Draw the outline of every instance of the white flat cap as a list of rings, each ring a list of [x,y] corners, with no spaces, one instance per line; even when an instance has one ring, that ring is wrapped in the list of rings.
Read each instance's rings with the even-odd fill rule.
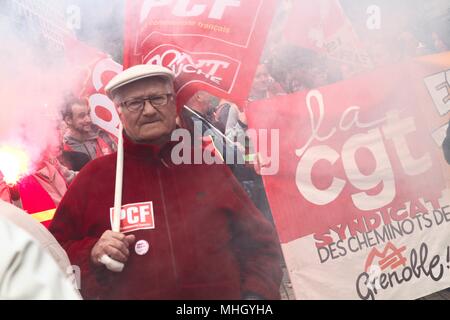
[[[126,85],[138,80],[146,78],[158,76],[167,78],[168,80],[173,81],[175,77],[174,73],[169,69],[165,67],[159,65],[147,64],[142,65],[136,65],[130,68],[125,70],[117,75],[112,79],[110,81],[105,88],[106,93],[109,98],[112,99],[112,95],[115,90]]]

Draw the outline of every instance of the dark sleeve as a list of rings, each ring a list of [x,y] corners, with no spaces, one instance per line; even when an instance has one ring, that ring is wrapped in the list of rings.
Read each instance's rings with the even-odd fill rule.
[[[72,264],[80,269],[80,288],[84,299],[96,299],[100,297],[107,286],[107,274],[103,265],[99,267],[92,264],[90,257],[90,253],[98,238],[87,236],[86,228],[82,226],[85,219],[89,190],[89,182],[90,170],[82,170],[75,179],[59,205],[49,229],[50,231],[66,251]]]
[[[241,286],[242,298],[249,296],[258,296],[266,299],[273,300],[280,299],[280,293],[279,291],[282,277],[281,262],[281,250],[277,234],[274,227],[254,205],[245,192],[231,173],[227,172],[227,179],[230,183],[229,198],[229,209],[231,213],[232,245],[241,266],[241,273],[242,279]]]
[[[65,165],[66,163],[68,168],[74,171],[80,171],[90,160],[89,156],[81,152],[71,151],[63,151],[62,156],[63,162]]]
[[[446,135],[446,138],[444,139],[443,146],[442,146],[445,158],[448,164],[450,164],[450,122],[449,122]]]

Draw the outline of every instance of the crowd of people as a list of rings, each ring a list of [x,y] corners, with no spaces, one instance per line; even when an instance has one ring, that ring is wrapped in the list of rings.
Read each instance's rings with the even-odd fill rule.
[[[113,153],[117,151],[117,138],[93,124],[88,103],[82,99],[71,96],[67,96],[61,108],[61,121],[55,127],[56,142],[52,141],[43,153],[41,158],[34,167],[32,172],[21,178],[16,185],[9,185],[3,180],[0,171],[0,199],[13,204],[31,213],[38,213],[52,209],[56,209],[71,183],[80,170],[91,161],[99,157]],[[177,119],[178,126],[186,128],[190,131],[192,137],[201,136],[213,133],[211,137],[222,159],[227,159],[227,153],[233,154],[233,162],[229,164],[231,170],[255,204],[264,214],[268,219],[273,221],[261,177],[255,169],[256,154],[249,138],[245,133],[248,128],[243,110],[233,103],[213,96],[205,91],[198,91],[182,109]],[[257,71],[254,88],[251,95],[251,99],[260,99],[286,93],[273,79],[268,73],[265,65],[261,64]],[[40,221],[49,226],[51,220]],[[194,134],[194,130],[200,130],[199,134]],[[200,123],[196,128],[195,123]]]
[[[92,123],[88,102],[69,96],[61,107],[61,121],[54,126],[55,141],[51,141],[42,153],[41,157],[33,166],[30,173],[23,177],[14,185],[8,185],[0,174],[0,199],[13,204],[25,210],[31,214],[37,214],[56,209],[68,188],[78,172],[90,161],[102,156],[115,152],[117,148],[116,138]],[[52,214],[37,218],[47,226],[50,224]]]
[[[69,97],[62,108],[63,125],[58,125],[61,146],[46,151],[38,170],[25,177],[14,187],[3,185],[10,197],[3,199],[25,209],[31,207],[30,202],[47,202],[46,212],[53,209],[54,215],[40,225],[33,216],[20,212],[27,230],[40,226],[40,233],[45,233],[45,240],[39,239],[40,243],[58,243],[56,247],[67,267],[67,256],[80,273],[79,289],[84,299],[279,299],[282,268],[281,249],[272,221],[261,178],[248,161],[231,164],[229,170],[225,164],[211,165],[173,165],[170,152],[174,145],[170,140],[171,134],[179,125],[189,128],[188,121],[200,121],[205,128],[216,130],[217,136],[212,139],[223,138],[224,150],[235,152],[237,157],[246,158],[248,147],[238,145],[228,138],[226,129],[229,116],[220,116],[221,112],[236,114],[235,124],[246,125],[237,106],[216,99],[206,92],[198,92],[178,115],[176,111],[173,73],[164,67],[141,65],[128,69],[114,78],[107,88],[108,95],[115,103],[124,128],[123,195],[121,201],[125,208],[132,206],[134,211],[122,210],[120,229],[113,231],[110,210],[114,204],[117,140],[92,124],[88,105],[82,100]],[[60,265],[54,291],[49,283],[50,294],[36,297],[55,297],[56,287],[61,291],[60,298],[77,298],[61,288],[67,285],[67,271]],[[122,272],[113,272],[103,260],[105,256],[126,266]],[[34,297],[25,287],[22,295],[0,290],[0,297]],[[20,273],[15,281],[34,276]],[[37,263],[30,261],[24,258],[23,264]],[[42,250],[43,256],[49,250]]]
[[[9,241],[0,241],[0,276],[0,298],[135,299],[279,299],[283,261],[271,211],[259,170],[263,162],[249,138],[245,107],[212,95],[206,91],[197,91],[179,111],[175,105],[174,74],[164,67],[138,65],[124,71],[111,80],[106,89],[108,96],[115,104],[124,128],[123,194],[119,230],[112,230],[117,168],[116,155],[120,147],[118,139],[92,123],[88,101],[69,95],[61,106],[61,121],[55,125],[56,143],[50,143],[30,172],[14,185],[6,184],[0,171],[0,235]],[[284,25],[277,20],[285,20],[288,12],[279,12],[271,32],[264,54],[257,68],[249,98],[250,102],[316,88],[345,79],[362,70],[350,70],[348,65],[323,52],[319,52],[285,41],[282,35]],[[438,32],[432,31],[427,42],[420,41],[411,30],[405,29],[388,38],[370,38],[364,45],[371,66],[375,68],[425,54],[448,51],[449,47]],[[213,148],[220,158],[234,160],[220,165],[175,165],[170,156],[174,146],[169,136],[178,127],[186,128],[194,139],[200,136],[202,148]],[[450,126],[443,147],[445,158],[450,164]],[[124,266],[121,272],[111,270],[104,257]],[[72,283],[73,266],[79,268],[80,283]],[[11,270],[11,262],[20,256],[17,269]]]
[[[69,97],[61,108],[63,121],[54,126],[55,142],[52,141],[42,153],[41,157],[34,165],[31,172],[24,176],[14,185],[6,184],[0,171],[0,221],[1,235],[4,239],[0,251],[0,299],[80,299],[79,282],[66,252],[48,230],[56,209],[79,171],[90,161],[98,157],[115,151],[117,147],[113,137],[92,124],[88,104],[83,100]]]
[[[58,276],[53,279],[62,297],[79,298],[77,291],[67,284],[69,262],[80,268],[83,298],[92,299],[112,299],[221,298],[278,299],[283,261],[262,179],[258,171],[258,156],[247,133],[248,126],[243,108],[229,101],[216,97],[205,91],[198,91],[177,114],[173,86],[173,75],[169,69],[153,70],[154,66],[137,66],[114,77],[109,88],[109,96],[115,103],[124,127],[125,150],[126,160],[123,204],[152,201],[152,219],[162,224],[158,233],[152,231],[155,227],[136,228],[131,235],[126,231],[112,232],[109,210],[113,205],[115,154],[118,148],[117,139],[92,123],[89,106],[85,100],[68,96],[61,108],[61,123],[54,127],[59,143],[49,145],[32,173],[24,177],[14,186],[7,185],[1,178],[0,195],[4,206],[9,202],[31,214],[27,214],[14,207],[5,207],[0,215],[34,235],[41,234],[37,242],[47,248],[41,254],[50,254],[59,266]],[[318,86],[329,81],[329,73],[321,73],[310,64],[314,56],[293,48],[282,53],[297,66],[306,66],[312,70],[309,77],[303,73],[302,83],[296,75],[290,78],[283,75],[289,68],[273,74],[268,71],[275,67],[268,62],[258,65],[249,100],[254,101]],[[200,136],[203,142],[209,138],[223,159],[227,159],[227,153],[234,154],[227,170],[214,166],[172,168],[170,156],[171,147],[170,135],[177,126],[188,129],[194,138]],[[107,269],[101,259],[103,254],[128,266],[123,273],[117,274]],[[443,146],[445,156],[448,161],[450,135],[448,131]],[[156,259],[140,260],[150,249],[155,250]],[[0,283],[0,293],[7,297],[21,297],[20,293],[2,293]],[[221,185],[212,195],[210,186],[217,183]],[[48,294],[40,297],[54,297],[55,291],[50,290]],[[192,249],[183,248],[184,243],[192,243]],[[143,277],[143,267],[152,271]],[[186,252],[198,258],[187,259]],[[121,289],[111,291],[113,284]],[[142,286],[157,281],[155,286]],[[2,228],[15,228],[7,224]]]
[[[308,32],[308,38],[313,37],[310,30],[296,27],[299,13],[294,11],[298,3],[293,0],[283,0],[275,13],[261,60],[270,76],[276,83],[271,88],[269,95],[279,91],[279,85],[285,93],[291,93],[316,88],[334,83],[377,68],[391,66],[411,58],[445,52],[450,49],[450,35],[445,21],[440,22],[431,16],[427,16],[420,12],[422,6],[413,6],[410,1],[397,1],[396,5],[389,1],[380,1],[380,26],[372,30],[367,25],[371,15],[365,11],[373,4],[369,1],[329,1],[330,6],[336,3],[335,11],[331,12],[320,25],[316,31],[320,33],[329,28],[328,23],[332,24],[334,18],[344,21],[322,40],[322,47],[315,47],[304,39]],[[305,9],[315,12],[320,6],[314,3],[304,3]],[[257,99],[265,98],[264,94],[253,97]],[[256,79],[253,87],[257,86]]]

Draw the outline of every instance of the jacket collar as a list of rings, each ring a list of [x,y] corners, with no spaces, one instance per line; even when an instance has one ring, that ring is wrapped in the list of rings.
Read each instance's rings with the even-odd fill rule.
[[[100,136],[100,132],[102,132],[98,129],[94,128],[86,137],[84,140],[80,140],[74,136],[72,129],[69,129],[67,133],[63,137],[65,142],[71,144],[77,145],[82,144],[87,141],[93,140],[97,140]]]
[[[177,143],[173,141],[168,142],[162,146],[155,145],[149,144],[140,144],[133,141],[123,132],[124,148],[124,153],[138,158],[146,159],[152,162],[161,163],[167,167],[172,164],[171,157],[171,153],[172,149]]]

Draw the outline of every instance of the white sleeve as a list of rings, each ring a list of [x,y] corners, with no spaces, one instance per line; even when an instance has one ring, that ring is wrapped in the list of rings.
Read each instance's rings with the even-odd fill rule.
[[[36,240],[18,227],[4,219],[0,219],[0,299],[4,299],[13,300],[17,299],[26,300],[79,300],[80,296],[71,283],[59,268],[57,264]]]

